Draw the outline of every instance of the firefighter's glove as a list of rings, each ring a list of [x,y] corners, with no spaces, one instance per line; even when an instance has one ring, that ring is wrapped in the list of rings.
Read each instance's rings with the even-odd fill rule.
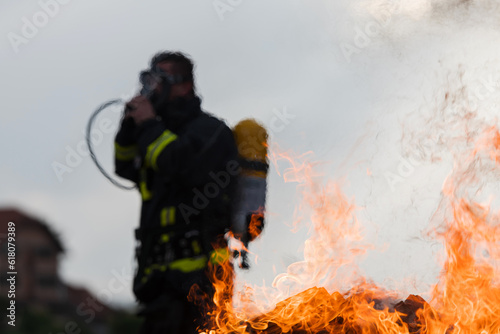
[[[115,141],[121,145],[124,146],[134,145],[136,142],[136,125],[133,119],[129,117],[124,117],[121,122],[121,124],[116,136]]]

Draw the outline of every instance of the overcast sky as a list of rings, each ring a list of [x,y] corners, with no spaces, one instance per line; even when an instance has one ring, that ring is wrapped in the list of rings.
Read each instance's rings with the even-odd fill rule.
[[[101,297],[116,273],[130,273],[133,267],[133,229],[138,225],[140,202],[138,193],[115,188],[98,171],[89,157],[81,154],[88,116],[103,102],[136,93],[138,72],[146,68],[152,55],[161,50],[178,50],[188,53],[196,62],[196,83],[204,109],[221,117],[231,126],[246,117],[255,117],[268,127],[272,143],[301,154],[312,150],[327,177],[340,183],[350,199],[360,207],[359,216],[377,249],[364,265],[368,276],[390,287],[407,279],[403,291],[423,293],[440,270],[434,263],[440,244],[422,238],[422,232],[438,202],[440,188],[450,166],[417,166],[407,174],[401,164],[407,151],[400,143],[404,126],[409,126],[408,117],[431,110],[458,73],[465,73],[464,79],[473,91],[480,90],[478,101],[486,115],[497,117],[498,87],[490,83],[500,78],[500,52],[499,7],[494,1],[375,0],[371,1],[227,0],[196,1],[188,0],[153,1],[33,0],[0,3],[2,107],[0,129],[1,137],[0,206],[15,206],[51,224],[60,235],[67,251],[61,262],[61,278],[72,284],[87,286]],[[269,174],[268,223],[263,237],[250,246],[258,258],[251,271],[237,277],[255,283],[270,285],[275,274],[284,271],[287,265],[301,259],[302,243],[307,237],[307,228],[289,232],[300,196],[295,184],[286,184],[279,172],[288,167],[280,162]],[[104,166],[112,172],[112,143],[120,113],[110,110],[103,113],[95,126],[96,153]],[[112,303],[131,303],[133,299],[129,285],[107,298]],[[400,175],[396,183],[389,175]]]

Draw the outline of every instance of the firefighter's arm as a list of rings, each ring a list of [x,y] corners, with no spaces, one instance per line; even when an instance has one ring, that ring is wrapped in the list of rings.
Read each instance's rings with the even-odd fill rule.
[[[201,139],[191,132],[179,135],[167,129],[161,121],[154,119],[143,122],[138,128],[137,137],[137,143],[140,154],[146,167],[151,168],[157,172],[167,177],[172,177],[192,167],[192,158],[200,149],[202,145]]]
[[[142,96],[136,96],[127,105],[130,109],[126,116],[133,119],[136,125],[135,136],[141,158],[143,167],[150,168],[167,177],[170,177],[181,171],[185,171],[192,161],[190,159],[197,150],[195,142],[199,143],[203,140],[192,140],[193,134],[184,134],[180,136],[167,129],[162,121],[157,118],[152,105],[148,99]],[[201,137],[196,135],[194,137]]]
[[[137,183],[138,181],[138,171],[135,165],[134,161],[139,152],[135,137],[136,126],[132,118],[123,118],[120,128],[115,138],[114,147],[114,151],[115,173],[122,177]]]

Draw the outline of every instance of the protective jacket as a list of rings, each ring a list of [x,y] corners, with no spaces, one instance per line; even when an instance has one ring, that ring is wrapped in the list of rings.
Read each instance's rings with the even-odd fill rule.
[[[159,277],[158,273],[173,270],[188,273],[205,268],[208,261],[216,262],[226,255],[224,247],[214,249],[213,246],[230,226],[232,196],[234,189],[234,182],[239,172],[239,166],[237,160],[237,149],[232,131],[220,120],[202,111],[200,107],[200,99],[196,97],[188,100],[180,99],[170,103],[162,110],[158,111],[159,117],[136,126],[131,119],[124,119],[115,139],[115,173],[136,183],[142,198],[140,227],[136,231],[136,236],[140,243],[137,251],[138,269],[134,284],[134,291],[139,301],[146,302],[155,298],[159,290],[146,287]]]

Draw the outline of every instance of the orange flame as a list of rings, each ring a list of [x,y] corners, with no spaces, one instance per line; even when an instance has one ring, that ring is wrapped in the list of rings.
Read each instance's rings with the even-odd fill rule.
[[[248,229],[250,237],[250,241],[252,241],[258,237],[262,232],[264,225],[264,214],[262,210],[261,212],[252,214],[250,222]]]
[[[292,159],[291,155],[272,150],[269,158],[276,168],[283,159],[292,165],[283,175],[286,180],[299,183],[304,199],[303,204],[296,210],[303,215],[298,221],[311,220],[311,238],[305,242],[304,260],[289,266],[287,272],[277,276],[271,291],[263,289],[259,291],[248,287],[233,296],[233,272],[230,263],[225,264],[212,274],[216,292],[213,301],[214,307],[209,313],[211,320],[204,329],[204,333],[369,333],[487,334],[500,333],[500,212],[494,212],[488,204],[478,202],[474,197],[481,185],[477,178],[497,173],[500,162],[500,133],[497,127],[486,127],[477,135],[467,134],[467,141],[474,139],[472,152],[456,154],[454,169],[444,184],[441,204],[435,215],[438,225],[429,233],[443,241],[446,257],[438,283],[432,288],[432,296],[428,302],[413,294],[404,301],[399,301],[399,294],[378,287],[363,277],[356,264],[360,257],[373,247],[363,242],[363,230],[355,215],[356,208],[352,201],[348,200],[337,185],[329,182],[322,184],[314,164],[308,163],[309,153]]]

